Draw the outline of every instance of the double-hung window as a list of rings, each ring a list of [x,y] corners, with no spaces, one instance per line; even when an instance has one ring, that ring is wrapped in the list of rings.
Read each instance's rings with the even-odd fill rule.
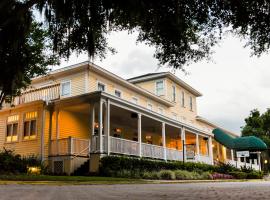
[[[132,97],[132,101],[134,104],[138,104],[138,98],[136,97]]]
[[[121,97],[121,91],[117,90],[115,90],[115,96],[119,97],[120,99]]]
[[[176,88],[173,84],[172,89],[172,101],[175,102],[176,102]]]
[[[18,129],[19,115],[12,115],[14,116],[9,116],[7,120],[6,135],[6,141],[9,142],[13,142],[18,141]]]
[[[160,96],[163,95],[164,95],[164,80],[159,80],[157,81],[156,82],[156,95]]]
[[[181,98],[181,106],[184,107],[185,107],[185,95],[184,91],[182,91]]]
[[[29,112],[25,113],[24,119],[24,123],[23,138],[24,140],[35,139],[37,135],[37,112],[35,111],[33,112]]]
[[[61,96],[65,97],[66,96],[70,96],[71,94],[71,82],[69,81],[65,81],[61,83]]]
[[[100,91],[104,92],[105,90],[105,84],[98,82],[97,89],[99,91]]]
[[[153,110],[153,108],[152,104],[148,103],[147,106],[147,107],[149,110]]]
[[[193,111],[193,100],[191,95],[190,98],[190,110]]]

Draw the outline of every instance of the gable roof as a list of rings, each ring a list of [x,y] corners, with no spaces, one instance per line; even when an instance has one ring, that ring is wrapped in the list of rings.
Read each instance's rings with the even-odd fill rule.
[[[175,104],[154,94],[149,91],[138,86],[122,78],[103,68],[91,62],[87,61],[86,61],[73,65],[72,65],[55,70],[48,73],[48,75],[42,76],[40,76],[32,80],[32,82],[39,82],[44,80],[45,79],[49,79],[53,77],[61,76],[66,75],[73,74],[74,72],[81,71],[88,69],[92,70],[95,72],[107,77],[108,79],[116,81],[120,84],[124,86],[150,98],[166,106],[172,107]]]
[[[161,72],[159,73],[150,73],[135,77],[128,79],[127,80],[132,83],[136,84],[137,83],[144,82],[157,79],[166,77],[170,79],[179,85],[187,90],[193,94],[197,97],[203,96],[202,95],[202,93],[201,93],[185,82],[173,74],[169,72]]]

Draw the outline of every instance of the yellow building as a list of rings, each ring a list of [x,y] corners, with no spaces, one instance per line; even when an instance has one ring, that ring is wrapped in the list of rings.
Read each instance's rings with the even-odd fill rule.
[[[12,149],[17,153],[25,156],[30,155],[36,155],[49,165],[50,169],[56,173],[65,173],[69,174],[73,172],[84,163],[90,161],[90,171],[97,171],[100,157],[104,155],[115,154],[120,154],[168,160],[181,160],[193,162],[201,162],[212,164],[216,161],[228,162],[232,163],[236,162],[233,151],[214,141],[212,131],[218,126],[197,115],[197,107],[196,98],[202,96],[202,94],[169,72],[148,74],[126,80],[92,63],[84,62],[53,71],[45,76],[33,79],[31,84],[20,96],[15,98],[13,104],[5,104],[0,113],[0,148]],[[258,168],[258,160],[254,159],[250,164]],[[229,134],[235,134],[222,129]],[[242,161],[238,160],[239,166]]]

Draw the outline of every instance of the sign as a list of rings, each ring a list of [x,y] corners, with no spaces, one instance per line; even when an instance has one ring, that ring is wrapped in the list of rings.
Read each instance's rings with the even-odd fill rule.
[[[237,158],[245,157],[249,157],[250,155],[249,151],[238,151],[236,152]]]

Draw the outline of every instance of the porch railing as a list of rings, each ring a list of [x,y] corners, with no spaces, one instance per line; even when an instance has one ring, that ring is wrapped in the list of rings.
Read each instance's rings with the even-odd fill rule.
[[[114,137],[111,137],[111,146],[110,151],[114,153],[125,154],[129,155],[133,155],[138,156],[139,152],[139,142],[134,141],[130,140],[123,139]]]
[[[182,161],[183,159],[183,151],[175,150],[177,149],[166,148],[167,160],[172,160],[176,161],[174,160]]]
[[[248,163],[242,162],[238,160],[239,161],[231,160],[226,160],[226,163],[230,164],[238,168],[245,167],[245,166],[249,168],[255,169],[256,170],[260,170],[260,167],[258,163],[257,159],[254,159],[254,164],[250,163]]]
[[[162,159],[164,158],[163,147],[161,146],[154,145],[143,143],[142,144],[142,156],[145,157],[153,158]]]
[[[90,141],[86,139],[82,139],[69,137],[70,138],[65,138],[57,140],[52,140],[51,142],[50,155],[52,156],[61,155],[65,155],[84,156],[89,156],[90,145]]]
[[[43,100],[48,101],[58,99],[60,98],[60,84],[53,84],[55,85],[51,85],[35,89],[30,89],[26,91],[22,92],[22,94],[14,99],[14,105],[17,105],[34,101],[39,100]]]

